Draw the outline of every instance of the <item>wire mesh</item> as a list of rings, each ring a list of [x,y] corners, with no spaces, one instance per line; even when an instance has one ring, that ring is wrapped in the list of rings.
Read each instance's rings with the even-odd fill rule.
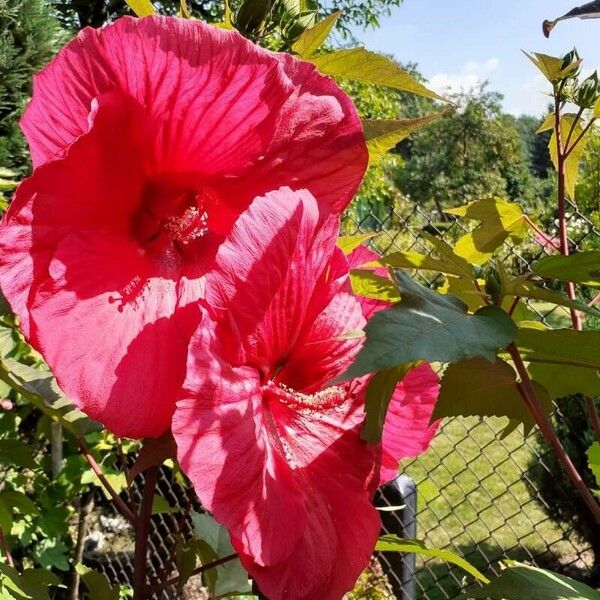
[[[581,538],[570,523],[551,519],[543,508],[553,501],[545,496],[531,470],[541,468],[551,474],[548,452],[532,432],[524,438],[522,432],[513,432],[504,439],[501,434],[506,423],[499,419],[454,418],[445,420],[428,453],[402,465],[403,471],[415,481],[418,493],[417,536],[429,546],[453,550],[483,571],[497,571],[499,559],[510,558],[557,570],[584,580],[590,580],[594,571],[594,555],[589,543]],[[452,243],[465,231],[465,226],[457,221],[444,221],[437,215],[407,201],[403,204],[376,210],[354,207],[343,218],[343,233],[348,234],[375,232],[381,234],[371,243],[377,251],[414,250],[423,253],[431,252],[421,233],[426,231]],[[105,572],[114,583],[131,583],[134,536],[104,502],[99,510],[105,515],[96,518],[88,540],[104,535],[104,544],[86,552],[86,562]],[[416,599],[443,600],[455,598],[466,588],[462,570],[437,560],[419,558],[415,577]],[[175,515],[154,515],[152,519],[148,581],[175,572],[170,558],[176,534],[191,535],[189,520],[177,524]],[[352,599],[409,598],[402,590],[397,563],[382,558],[372,564]],[[548,246],[531,235],[527,243],[517,246],[507,242],[502,261],[514,274],[526,272],[533,262],[548,251]],[[585,249],[590,242],[600,248],[600,233],[590,219],[570,206],[570,242],[573,249]],[[168,470],[163,470],[158,489],[172,506],[198,506],[190,490],[176,483]],[[566,309],[536,302],[527,305],[533,314],[551,326],[569,326],[569,314]],[[157,600],[206,598],[206,592],[196,583],[184,591],[172,586],[153,596]],[[387,513],[385,532],[403,534],[401,511]],[[443,277],[435,273],[414,272],[425,283],[436,288],[443,283]],[[568,501],[574,493],[566,487],[557,491]],[[111,534],[110,527],[125,526],[119,535]],[[139,488],[134,484],[134,500],[139,503]]]

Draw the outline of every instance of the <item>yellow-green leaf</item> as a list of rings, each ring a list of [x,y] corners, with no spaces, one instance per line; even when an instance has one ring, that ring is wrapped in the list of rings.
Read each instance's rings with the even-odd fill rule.
[[[310,60],[322,73],[336,77],[345,78],[371,84],[384,86],[426,97],[445,101],[444,99],[418,82],[414,77],[389,58],[367,50],[363,48],[354,48],[352,49],[344,49],[313,57]]]
[[[155,8],[150,0],[126,0],[126,2],[131,9],[138,17],[142,17],[151,15],[157,13]]]
[[[400,297],[397,288],[391,280],[377,275],[371,271],[358,269],[350,271],[350,278],[353,292],[358,295],[378,300],[395,303],[399,301]]]
[[[401,141],[422,127],[427,125],[441,117],[444,113],[438,112],[423,116],[411,119],[386,120],[384,119],[369,119],[363,120],[363,127],[369,153],[369,162],[370,164],[378,160],[387,152],[392,149]]]
[[[600,288],[600,251],[586,251],[576,253],[568,256],[556,255],[548,256],[544,257],[535,263],[532,268],[533,272],[545,278],[552,278],[564,281],[569,281],[591,287]]]
[[[574,199],[575,195],[575,190],[578,179],[580,162],[587,143],[587,138],[585,135],[570,153],[565,162],[565,181],[566,193],[569,198]],[[562,116],[560,126],[563,145],[565,145],[572,127],[573,129],[570,140],[570,147],[579,137],[583,131],[580,119],[576,121],[576,114],[569,113]],[[554,131],[549,142],[549,149],[551,158],[555,169],[558,169],[558,153],[556,131]]]
[[[224,9],[224,18],[222,22],[218,23],[214,23],[214,26],[218,27],[222,29],[231,30],[235,29],[233,22],[233,13],[230,5],[229,0],[225,0]]]
[[[337,244],[339,248],[343,251],[345,255],[349,255],[355,249],[369,240],[379,235],[379,233],[375,232],[371,232],[369,233],[345,236],[338,238]]]
[[[595,477],[598,486],[600,486],[600,442],[596,442],[587,450],[588,464],[590,469],[593,473]]]
[[[478,200],[457,208],[444,210],[447,213],[480,221],[481,225],[471,232],[462,236],[455,245],[454,249],[457,254],[474,264],[480,265],[486,262],[501,245],[509,238],[515,241],[523,240],[528,230],[528,223],[519,204],[510,202],[498,197],[481,200]]]
[[[530,53],[524,52],[524,53],[548,80],[553,83],[564,77],[579,67],[581,61],[574,61],[564,69],[562,68],[563,58],[554,57],[541,53]]]
[[[341,15],[341,11],[337,11],[318,22],[313,26],[303,32],[292,46],[292,50],[301,57],[308,58],[314,54],[323,44],[337,21]]]

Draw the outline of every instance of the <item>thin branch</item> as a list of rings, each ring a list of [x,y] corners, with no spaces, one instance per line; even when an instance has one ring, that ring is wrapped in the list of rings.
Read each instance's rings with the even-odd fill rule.
[[[81,577],[75,568],[83,560],[84,542],[88,527],[87,522],[94,506],[94,496],[92,492],[87,492],[81,495],[80,501],[79,516],[75,551],[73,561],[73,576],[70,594],[70,600],[80,600],[79,589]]]
[[[513,343],[507,348],[520,377],[519,389],[524,401],[547,443],[551,446],[569,478],[590,510],[597,524],[600,525],[600,506],[590,491],[565,450],[550,420],[542,407],[532,382],[517,347]]]
[[[150,521],[156,485],[160,471],[159,466],[151,466],[144,474],[145,481],[139,514],[135,522],[135,542],[134,565],[133,587],[134,593],[134,600],[144,600],[146,597],[146,586],[147,554]]]
[[[0,530],[0,546],[7,559],[7,562],[9,566],[14,568],[15,564],[7,540],[1,527]]]
[[[110,484],[106,478],[102,470],[94,458],[89,448],[83,438],[77,437],[77,442],[82,452],[88,463],[106,490],[107,490],[114,502],[116,507],[119,511],[129,522],[134,524],[136,520],[136,517],[131,509],[123,500]]]
[[[580,120],[584,110],[583,108],[580,108],[572,124],[565,142],[564,144],[564,148],[568,148],[577,124],[578,124],[579,120]]]
[[[202,573],[238,558],[238,554],[232,554],[200,566],[193,570],[189,577]],[[161,591],[168,587],[179,584],[179,576],[177,576],[152,587],[151,591],[154,593]]]

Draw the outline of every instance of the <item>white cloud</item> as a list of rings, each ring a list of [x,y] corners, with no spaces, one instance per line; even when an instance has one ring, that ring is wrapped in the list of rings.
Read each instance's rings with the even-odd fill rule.
[[[432,76],[429,80],[429,87],[438,93],[463,93],[471,91],[481,86],[498,67],[500,63],[498,58],[493,57],[482,63],[473,61],[469,61],[463,65],[458,73],[438,73]]]

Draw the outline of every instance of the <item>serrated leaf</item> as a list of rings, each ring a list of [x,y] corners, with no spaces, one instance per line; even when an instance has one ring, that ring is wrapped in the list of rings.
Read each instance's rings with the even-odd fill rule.
[[[318,22],[313,26],[303,32],[292,46],[292,50],[301,57],[306,59],[313,55],[323,44],[329,35],[335,24],[342,14],[341,11],[336,11],[324,19]]]
[[[76,565],[76,571],[80,574],[81,579],[88,589],[90,600],[119,600],[120,596],[118,588],[113,588],[107,578],[104,574],[93,570],[80,563]]]
[[[498,349],[506,347],[516,336],[516,326],[505,312],[495,307],[484,307],[471,316],[467,312],[467,307],[458,299],[450,295],[442,295],[417,283],[397,270],[395,278],[401,298],[400,303],[390,309],[381,311],[372,317],[366,327],[367,338],[354,363],[342,377],[346,380],[409,362],[424,360],[431,362],[456,362],[463,359],[479,356],[494,360]]]
[[[550,82],[554,83],[571,72],[577,69],[581,63],[581,61],[573,61],[569,66],[564,69],[562,68],[563,58],[555,57],[540,53],[530,53],[524,52],[524,53]]]
[[[390,279],[380,276],[369,270],[354,269],[350,271],[350,279],[353,292],[357,295],[392,303],[398,302],[400,299],[397,288]]]
[[[600,600],[600,592],[596,591],[582,583],[568,577],[535,567],[512,561],[504,561],[507,566],[500,574],[483,587],[474,587],[460,596],[460,598],[488,598],[492,600],[522,600],[526,598],[530,600]]]
[[[208,515],[192,512],[191,517],[195,535],[208,544],[219,559],[234,553],[228,532]],[[217,596],[235,593],[250,593],[251,587],[248,581],[248,575],[241,565],[239,559],[235,559],[211,570],[217,572],[218,576],[212,593]]]
[[[568,256],[556,255],[544,257],[534,263],[532,270],[534,273],[542,277],[556,279],[563,281],[569,281],[583,285],[596,288],[600,288],[600,251],[589,251],[585,252],[578,252]]]
[[[150,0],[126,0],[126,2],[130,8],[138,17],[142,17],[151,15],[157,13],[155,8]]]
[[[600,316],[600,311],[594,308],[588,306],[585,302],[578,300],[571,300],[566,294],[541,287],[536,284],[525,276],[521,276],[516,278],[505,280],[502,284],[502,290],[505,295],[511,296],[515,296],[538,300],[570,308],[596,316]]]
[[[528,224],[524,214],[519,204],[510,202],[502,198],[496,197],[475,201],[463,206],[452,209],[445,209],[447,213],[480,221],[481,225],[471,232],[461,236],[454,247],[454,252],[474,264],[480,265],[486,262],[501,245],[509,238],[514,241],[520,241],[524,239],[528,231]]]
[[[352,49],[344,49],[317,56],[313,56],[310,60],[322,73],[336,77],[359,81],[365,83],[389,87],[398,90],[438,100],[446,101],[444,99],[421,84],[409,73],[403,69],[395,62],[389,58],[367,50],[363,48],[354,48]]]
[[[439,398],[431,420],[454,416],[507,417],[510,422],[508,427],[513,429],[516,424],[523,424],[525,436],[529,433],[535,424],[520,394],[514,369],[507,363],[499,359],[493,362],[480,358],[474,358],[449,365],[442,376]],[[547,392],[540,386],[536,386],[536,390],[545,410],[549,413],[553,407]]]
[[[472,264],[467,260],[455,252],[453,247],[443,240],[425,231],[421,231],[421,236],[433,246],[442,260],[452,266],[453,269],[456,269],[460,276],[476,280],[475,270]]]
[[[42,539],[36,546],[34,550],[34,555],[37,562],[44,568],[55,568],[62,571],[69,571],[68,549],[64,542],[58,538]]]
[[[380,443],[386,416],[393,393],[397,386],[412,369],[421,363],[414,362],[382,370],[375,374],[370,380],[366,389],[365,398],[365,406],[366,418],[361,431],[361,438],[368,443]]]
[[[373,164],[389,151],[395,148],[397,144],[419,129],[438,119],[446,113],[438,112],[420,117],[409,119],[394,119],[390,120],[382,119],[363,119],[362,124],[369,154],[369,164]]]
[[[597,484],[600,488],[600,442],[594,442],[587,451],[588,466],[594,475]]]
[[[345,255],[349,255],[354,250],[366,242],[381,234],[375,232],[346,236],[342,236],[338,238],[337,243],[338,247],[342,250]]]
[[[550,330],[538,328],[525,323],[520,325],[516,339],[516,343],[525,361],[581,367],[600,371],[600,331],[587,330],[579,331],[568,329]]]
[[[459,567],[485,584],[489,581],[477,568],[461,557],[450,551],[441,549],[427,547],[423,541],[417,540],[403,539],[393,535],[384,535],[378,539],[376,546],[376,551],[385,552],[393,552],[412,553],[431,558],[436,558],[455,565]]]

